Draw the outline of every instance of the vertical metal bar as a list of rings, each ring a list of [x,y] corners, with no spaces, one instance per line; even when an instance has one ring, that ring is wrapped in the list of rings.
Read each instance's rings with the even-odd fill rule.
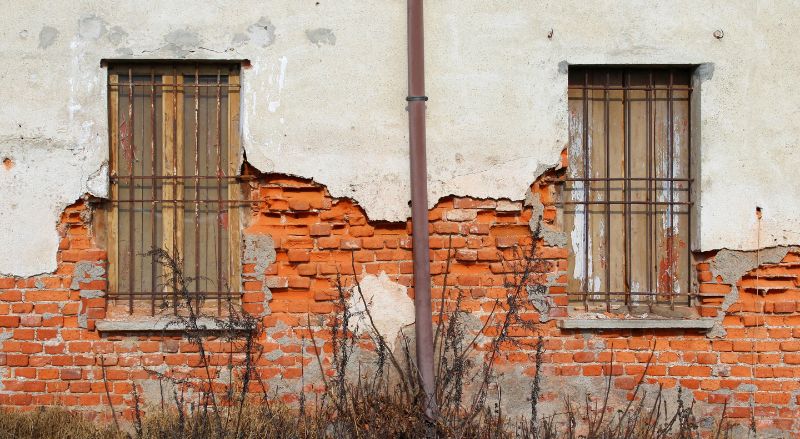
[[[178,190],[179,184],[178,173],[178,150],[183,151],[183,144],[177,144],[180,137],[183,141],[183,136],[179,136],[178,129],[178,117],[184,118],[184,114],[178,115],[179,84],[178,77],[177,68],[173,65],[173,97],[172,101],[173,109],[172,113],[173,117],[172,123],[173,137],[172,153],[173,157],[173,181],[172,196],[173,200],[172,221],[172,258],[178,258],[183,249],[179,249],[178,230],[178,219],[183,217],[177,213],[179,208],[183,209],[184,204],[178,204]],[[173,282],[172,289],[172,296],[173,312],[177,315],[178,309],[177,285]],[[180,174],[184,174],[182,168]],[[179,226],[183,229],[183,223]]]
[[[216,169],[217,179],[217,197],[219,201],[223,198],[222,191],[222,178],[223,174],[222,165],[221,138],[221,131],[222,127],[221,118],[221,74],[219,68],[217,72],[216,105],[216,134],[217,170]],[[223,207],[221,201],[218,203],[216,227],[217,233],[216,263],[217,273],[217,291],[223,292],[222,277],[222,248],[223,244],[222,237],[223,230],[222,225],[222,214]],[[217,298],[218,313],[222,312],[222,297],[220,293]]]
[[[583,187],[583,198],[584,232],[583,236],[584,242],[584,257],[583,296],[584,307],[588,312],[589,274],[589,252],[592,250],[588,247],[590,243],[589,234],[589,181],[585,179],[582,183]],[[589,89],[589,72],[587,69],[584,74],[583,103],[583,157],[584,179],[590,178],[589,171],[590,150],[588,145],[589,139],[588,132],[589,120],[589,99],[588,95]]]
[[[604,133],[605,139],[604,143],[605,151],[605,214],[606,219],[605,230],[605,251],[606,255],[605,268],[606,312],[611,312],[611,295],[610,297],[611,287],[610,281],[611,275],[611,236],[610,238],[611,230],[610,223],[611,219],[610,210],[611,209],[610,196],[610,134],[609,96],[608,92],[610,71],[605,71],[605,86],[603,91],[604,97],[603,103],[604,107]]]
[[[128,131],[130,136],[129,143],[130,152],[128,152],[129,164],[130,199],[129,210],[129,264],[130,268],[129,277],[129,313],[133,314],[135,283],[135,219],[135,185],[134,174],[135,148],[135,123],[133,107],[134,97],[134,90],[132,74],[132,69],[128,68],[129,90],[129,95],[128,122],[130,126]]]
[[[691,132],[692,120],[691,114],[692,104],[692,90],[690,86],[687,95],[687,135],[686,139],[687,145],[687,200],[690,204],[687,207],[687,241],[686,245],[687,251],[687,265],[686,270],[687,284],[686,288],[687,296],[687,306],[692,306],[690,293],[692,289],[692,228],[693,204],[691,204],[693,200],[692,185],[692,136]]]
[[[199,153],[199,65],[195,65],[195,72],[194,115],[194,152],[195,156],[194,160],[195,166],[194,170],[195,176],[195,231],[194,235],[195,241],[195,292],[197,304],[199,305],[200,285],[200,236],[199,227],[200,223],[199,216],[199,198],[200,194],[199,185],[200,184]]]
[[[672,68],[669,71],[669,83],[667,105],[668,103],[668,121],[669,155],[668,159],[669,175],[669,194],[670,198],[669,211],[669,237],[668,242],[669,248],[667,250],[669,265],[670,295],[670,307],[674,310],[675,282],[675,254],[674,243],[675,239],[674,218],[674,184],[673,180],[674,170],[674,131],[673,90],[674,72]]]
[[[655,144],[655,130],[653,112],[653,74],[651,70],[648,73],[648,84],[646,94],[646,109],[647,113],[646,118],[647,133],[646,150],[647,180],[646,203],[646,225],[647,229],[646,238],[646,268],[648,289],[648,293],[654,293],[653,282],[653,255],[654,251],[653,246],[653,215],[654,206],[652,205],[653,177],[653,168]],[[648,298],[650,302],[656,301],[657,297],[651,294]]]
[[[155,71],[151,70],[150,114],[151,132],[151,175],[157,176],[156,165],[156,153],[155,149],[156,143],[156,128],[155,105]],[[156,256],[152,254],[151,261],[151,315],[155,315],[155,309],[157,280],[156,271],[157,267],[156,262]],[[151,244],[155,249],[157,236],[156,219],[156,201],[151,202]],[[155,178],[151,180],[152,198],[154,200],[158,199],[156,188],[159,179]]]
[[[628,89],[630,85],[630,72],[623,69],[623,120],[624,130],[623,141],[624,145],[623,150],[623,159],[625,166],[624,195],[624,199],[626,203],[623,207],[624,211],[624,258],[625,280],[624,290],[625,292],[625,304],[630,305],[632,301],[630,292],[631,278],[631,271],[630,267],[631,261],[631,206],[629,203],[631,200],[631,161],[630,128],[630,106],[628,100]]]

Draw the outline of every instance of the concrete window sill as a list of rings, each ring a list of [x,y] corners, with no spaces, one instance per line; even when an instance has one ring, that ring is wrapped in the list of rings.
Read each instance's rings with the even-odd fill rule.
[[[577,318],[573,319],[566,319],[558,322],[558,326],[563,329],[611,330],[624,329],[686,329],[709,330],[714,326],[715,321],[710,319],[612,319],[584,319]]]
[[[100,320],[96,322],[96,329],[100,332],[108,333],[115,332],[167,332],[169,333],[182,332],[186,330],[186,325],[179,322],[175,322],[174,318],[133,318],[126,320]],[[216,320],[208,318],[199,318],[196,325],[203,330],[210,332],[220,332],[227,329],[220,325]],[[247,329],[243,327],[237,329],[242,330]]]

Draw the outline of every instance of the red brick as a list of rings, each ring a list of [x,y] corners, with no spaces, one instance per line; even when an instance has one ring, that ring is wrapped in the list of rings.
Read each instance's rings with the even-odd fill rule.
[[[309,234],[312,236],[330,236],[332,229],[332,225],[325,223],[318,223],[310,225]]]
[[[18,327],[20,323],[20,317],[16,316],[0,316],[0,327]]]
[[[287,251],[288,260],[291,262],[306,262],[310,261],[311,256],[309,251],[305,249],[291,249]]]

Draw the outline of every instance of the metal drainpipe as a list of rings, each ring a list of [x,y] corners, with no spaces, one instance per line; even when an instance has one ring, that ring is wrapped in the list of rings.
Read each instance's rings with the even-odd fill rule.
[[[434,358],[431,293],[429,235],[427,187],[426,141],[425,112],[427,98],[425,94],[424,65],[423,0],[408,0],[407,5],[408,20],[407,24],[408,40],[408,91],[409,132],[413,253],[416,353],[417,361],[422,387],[426,397],[425,406],[425,414],[430,421],[436,418],[438,411],[435,394]]]

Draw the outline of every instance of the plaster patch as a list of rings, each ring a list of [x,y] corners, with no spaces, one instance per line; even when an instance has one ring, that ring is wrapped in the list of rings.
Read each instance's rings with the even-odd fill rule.
[[[359,332],[365,329],[371,329],[369,319],[365,311],[368,309],[378,331],[384,338],[389,349],[394,347],[403,327],[410,325],[415,321],[413,300],[408,296],[406,287],[390,280],[389,276],[383,270],[378,276],[372,275],[366,275],[359,281],[364,300],[355,288],[348,300],[348,308],[354,316],[350,323],[349,330]],[[363,305],[366,300],[367,308]]]
[[[568,242],[566,231],[556,229],[547,224],[542,221],[544,210],[544,206],[540,199],[539,194],[534,194],[529,190],[523,202],[532,209],[531,219],[529,221],[529,227],[531,231],[538,234],[544,241],[546,245],[557,247],[566,247]]]
[[[80,290],[80,283],[86,283],[98,280],[102,280],[105,274],[105,270],[103,266],[89,261],[80,261],[75,264],[72,282],[69,289],[76,290]]]
[[[546,285],[536,284],[538,285],[527,285],[526,288],[528,295],[528,299],[534,307],[540,314],[540,322],[545,323],[551,320],[549,313],[553,305],[552,299],[548,294]]]
[[[176,29],[165,35],[164,39],[167,44],[164,48],[181,56],[185,56],[199,48],[202,42],[202,39],[198,33],[185,29]]]
[[[244,264],[255,264],[254,272],[263,278],[264,272],[269,265],[275,262],[276,258],[276,253],[274,240],[270,235],[252,234],[248,234],[244,236],[243,242],[242,259]]]
[[[306,30],[306,35],[310,42],[314,44],[318,47],[320,47],[323,45],[328,45],[332,46],[336,44],[336,37],[334,33],[331,29],[325,28],[318,28]]]
[[[51,46],[59,36],[59,31],[52,27],[48,26],[44,26],[41,30],[39,34],[39,40],[38,49],[45,49]]]
[[[275,40],[275,32],[276,28],[268,18],[262,16],[257,22],[252,24],[247,28],[247,32],[249,35],[249,39],[252,43],[261,47],[265,48],[273,44]]]
[[[107,23],[101,18],[94,15],[86,16],[80,19],[78,28],[80,37],[86,40],[96,40],[102,36],[107,32]]]
[[[115,45],[120,45],[127,41],[129,35],[122,27],[118,26],[113,26],[109,31],[108,38],[111,43]]]
[[[243,239],[242,260],[243,264],[254,264],[254,268],[255,278],[263,282],[264,302],[263,300],[264,310],[263,315],[268,315],[272,313],[269,304],[273,297],[270,288],[275,288],[274,284],[270,283],[268,278],[264,274],[268,266],[275,262],[276,258],[276,253],[274,240],[270,235],[252,234],[246,234]]]

